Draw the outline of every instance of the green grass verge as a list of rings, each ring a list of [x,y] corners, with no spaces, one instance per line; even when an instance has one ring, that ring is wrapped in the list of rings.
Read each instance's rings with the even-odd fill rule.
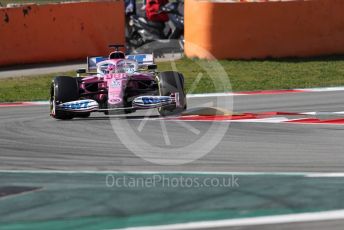
[[[211,71],[207,73],[206,69],[212,68],[214,62],[205,61],[194,59],[182,59],[174,63],[166,62],[158,63],[159,71],[172,70],[175,64],[176,69],[180,72],[184,74],[186,81],[185,83],[187,91],[191,88],[197,77],[202,73],[202,78],[194,89],[192,93],[207,93],[226,90],[231,86],[215,87],[212,81],[222,77],[226,77],[230,79],[232,91],[253,91],[258,90],[281,89],[318,87],[338,86],[344,85],[344,57],[326,57],[324,58],[302,59],[288,59],[276,60],[254,61],[219,61],[226,74],[220,73],[217,71]],[[43,100],[47,100],[49,93],[49,86],[52,78],[58,74],[49,74],[40,76],[30,77],[9,78],[0,80],[0,102]],[[74,76],[73,72],[63,74]]]
[[[57,74],[50,74],[46,75],[36,76],[20,77],[0,79],[0,102],[28,101],[41,100],[48,100],[49,96],[50,85],[53,78]],[[74,72],[69,72],[60,75],[66,75],[75,76]]]

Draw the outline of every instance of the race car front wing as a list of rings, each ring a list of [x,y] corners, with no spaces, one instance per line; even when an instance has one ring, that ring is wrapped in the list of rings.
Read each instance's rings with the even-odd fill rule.
[[[131,107],[122,107],[107,109],[100,109],[97,101],[90,99],[79,100],[68,102],[63,103],[56,105],[56,109],[65,111],[78,113],[89,112],[114,111],[113,110],[136,109],[151,109],[158,108],[170,105],[174,105],[179,106],[179,96],[177,93],[170,96],[140,96],[134,99]]]

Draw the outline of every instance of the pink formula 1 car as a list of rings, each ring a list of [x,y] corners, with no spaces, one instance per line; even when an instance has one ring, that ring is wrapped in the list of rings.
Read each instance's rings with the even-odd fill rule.
[[[121,45],[111,45],[117,50],[111,53],[108,58],[98,57],[88,58],[87,69],[81,69],[77,71],[78,77],[60,76],[54,78],[51,85],[50,108],[50,113],[53,118],[60,119],[71,119],[75,117],[89,117],[91,112],[102,112],[106,114],[130,113],[140,109],[150,109],[157,108],[161,116],[180,114],[186,107],[186,97],[184,89],[184,78],[181,73],[170,71],[157,73],[152,54],[132,55],[125,56],[124,53],[118,50]],[[86,76],[80,77],[81,74]]]

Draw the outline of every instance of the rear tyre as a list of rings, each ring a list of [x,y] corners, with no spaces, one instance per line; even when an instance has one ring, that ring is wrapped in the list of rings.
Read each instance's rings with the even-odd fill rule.
[[[157,77],[158,78],[159,92],[160,96],[169,96],[174,93],[178,93],[179,94],[179,98],[180,108],[175,105],[171,105],[162,107],[158,109],[160,115],[163,116],[177,115],[181,113],[185,110],[187,106],[186,101],[186,95],[184,89],[184,78],[182,74],[177,72],[171,71],[161,72]]]
[[[75,113],[63,111],[56,109],[56,105],[66,102],[78,100],[79,98],[79,93],[77,79],[72,77],[66,76],[59,76],[54,78],[51,84],[50,97],[50,115],[56,119],[66,120],[71,119],[75,117]]]

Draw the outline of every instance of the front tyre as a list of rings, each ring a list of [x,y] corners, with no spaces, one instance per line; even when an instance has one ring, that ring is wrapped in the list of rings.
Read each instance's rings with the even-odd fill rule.
[[[179,95],[179,102],[180,106],[178,107],[175,105],[170,105],[162,107],[158,109],[160,115],[163,116],[177,115],[181,113],[185,110],[187,106],[186,99],[186,95],[184,89],[184,78],[182,74],[177,72],[171,71],[161,72],[157,77],[158,78],[159,92],[160,96],[170,96],[171,94],[178,93]]]
[[[51,84],[50,93],[50,113],[53,118],[57,119],[66,120],[71,119],[75,117],[75,114],[71,112],[59,110],[55,107],[59,104],[71,101],[74,101],[79,99],[79,93],[77,79],[72,77],[66,76],[59,76],[54,78]]]

